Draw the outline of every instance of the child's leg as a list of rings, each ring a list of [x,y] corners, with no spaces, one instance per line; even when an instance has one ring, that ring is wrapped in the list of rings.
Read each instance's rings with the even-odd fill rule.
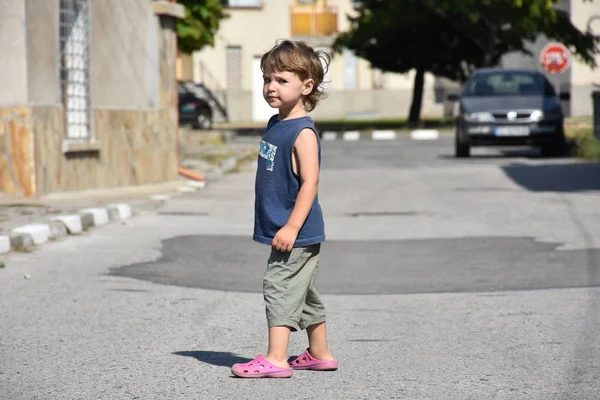
[[[289,366],[287,362],[287,349],[291,330],[300,330],[300,322],[305,304],[307,293],[317,261],[315,257],[318,253],[318,246],[294,248],[291,252],[282,252],[272,249],[267,265],[263,281],[263,294],[265,302],[267,320],[269,328],[269,349],[266,357],[268,361],[278,366]]]
[[[307,293],[304,307],[300,324],[301,328],[306,329],[309,343],[309,352],[312,357],[321,360],[334,360],[328,349],[327,342],[327,332],[325,307],[315,286],[315,282],[318,272],[318,258],[316,265],[313,271]]]
[[[327,332],[326,323],[322,322],[310,326],[306,328],[309,344],[309,352],[311,356],[317,359],[327,361],[335,359],[330,353],[327,344]]]
[[[290,328],[286,326],[274,326],[269,328],[269,339],[268,352],[266,358],[272,363],[278,366],[284,367],[288,367],[287,357],[287,353],[290,335]]]

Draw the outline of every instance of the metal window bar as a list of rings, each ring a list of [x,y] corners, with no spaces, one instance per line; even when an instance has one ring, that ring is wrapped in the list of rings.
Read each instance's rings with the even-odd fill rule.
[[[90,70],[90,56],[89,52],[90,46],[90,0],[59,0],[60,19],[59,23],[60,35],[60,73],[61,95],[65,113],[65,126],[67,138],[75,140],[91,140]]]

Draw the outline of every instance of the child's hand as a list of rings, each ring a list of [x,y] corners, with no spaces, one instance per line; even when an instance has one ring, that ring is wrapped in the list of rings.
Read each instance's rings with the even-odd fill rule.
[[[299,230],[290,226],[286,225],[280,229],[275,236],[272,242],[272,246],[277,250],[282,252],[286,252],[291,251],[298,235]]]

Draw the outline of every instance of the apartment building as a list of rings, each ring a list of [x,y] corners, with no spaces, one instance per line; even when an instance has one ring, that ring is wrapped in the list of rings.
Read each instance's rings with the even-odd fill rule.
[[[226,94],[228,114],[231,121],[265,121],[273,112],[262,98],[262,77],[259,63],[261,55],[271,47],[277,39],[288,38],[307,41],[317,48],[330,49],[337,33],[349,29],[348,15],[356,13],[353,0],[230,0],[228,12],[231,17],[223,21],[214,47],[205,48],[189,57],[180,57],[177,73],[181,79],[205,82],[211,90]],[[352,52],[346,51],[342,54],[334,56],[327,76],[326,89],[328,97],[312,114],[315,119],[327,120],[350,118],[406,118],[411,101],[413,82],[413,74],[384,73],[376,69],[372,69],[367,61],[356,57]],[[559,76],[551,76],[552,81],[559,83],[561,91],[571,91],[572,100],[564,105],[569,115],[592,115],[591,94],[594,82],[600,82],[600,69],[593,70],[575,58],[569,69]],[[426,74],[422,118],[433,118],[451,114],[453,108],[444,101],[446,91],[457,84]],[[594,15],[599,15],[595,27],[600,35],[600,5],[596,2],[586,2],[582,0],[566,0],[560,6],[569,11],[576,26],[584,31],[592,23]],[[515,54],[506,55],[501,64],[506,67],[524,67],[542,70],[539,61],[539,52],[549,40],[541,38],[531,45],[532,57]]]
[[[274,45],[277,39],[288,38],[307,41],[317,48],[330,50],[337,32],[350,29],[346,15],[356,13],[352,0],[230,0],[228,12],[230,17],[222,22],[214,48],[208,47],[190,57],[181,57],[178,72],[181,79],[207,83],[211,90],[227,92],[228,113],[231,121],[265,121],[274,113],[262,98],[262,76],[259,63],[261,55]],[[370,118],[406,118],[412,95],[413,76],[385,73],[371,68],[367,61],[358,58],[350,51],[334,57],[326,77],[327,99],[311,113],[315,119]],[[434,91],[434,76],[427,75],[422,114],[424,118],[441,116],[444,112],[443,105],[435,102]]]

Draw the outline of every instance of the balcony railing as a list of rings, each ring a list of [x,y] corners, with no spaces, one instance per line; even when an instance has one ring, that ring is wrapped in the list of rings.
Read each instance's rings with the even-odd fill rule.
[[[292,36],[328,36],[338,32],[337,21],[338,11],[336,6],[314,7],[309,7],[291,6],[291,24]]]

